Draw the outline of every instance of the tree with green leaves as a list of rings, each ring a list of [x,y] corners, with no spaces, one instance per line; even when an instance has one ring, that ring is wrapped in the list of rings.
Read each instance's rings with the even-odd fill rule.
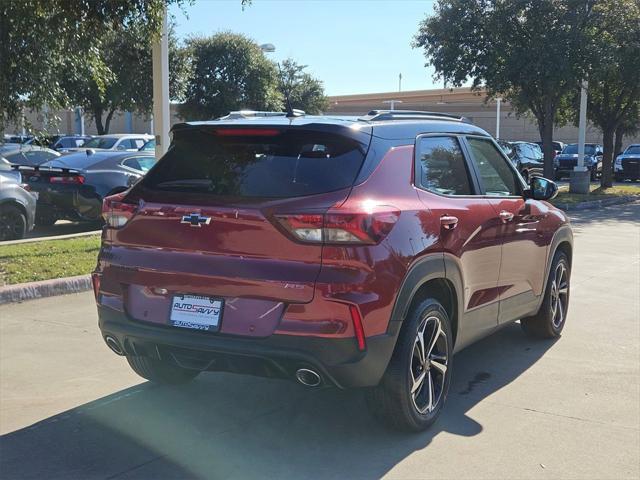
[[[500,96],[509,100],[518,113],[530,112],[536,117],[543,146],[545,176],[553,177],[553,128],[564,98],[574,90],[586,73],[588,65],[585,60],[590,48],[585,35],[591,24],[591,11],[596,0],[526,0],[512,1],[490,0],[439,0],[435,6],[435,12],[420,23],[413,45],[423,49],[427,62],[448,85],[460,86],[471,79],[475,88],[485,87],[490,96]]]
[[[615,133],[614,150],[614,158],[622,152],[624,137],[629,135],[634,135],[640,132],[640,98],[635,106],[630,111],[618,126]]]
[[[184,102],[178,107],[179,116],[186,119],[210,119],[222,116],[232,111],[244,109],[265,110],[282,110],[282,96],[278,88],[278,72],[276,66],[266,58],[259,46],[246,36],[225,31],[209,37],[198,37],[187,40],[186,45],[190,53],[192,73],[186,85]]]
[[[82,107],[87,114],[94,119],[99,135],[109,133],[110,123],[115,111],[133,111],[144,114],[150,114],[153,105],[152,68],[152,39],[148,37],[145,29],[133,23],[122,30],[112,30],[104,33],[100,38],[98,54],[100,64],[104,65],[105,72],[95,76],[91,64],[65,68],[61,74],[61,85],[71,104]],[[171,100],[181,101],[189,73],[188,56],[185,49],[180,47],[171,28],[169,32],[169,83]]]
[[[163,12],[167,3],[174,3],[182,0],[86,0],[71,3],[67,0],[20,0],[16,1],[0,1],[0,132],[7,122],[15,122],[20,119],[22,108],[40,108],[45,104],[52,108],[68,106],[68,98],[60,80],[60,72],[65,68],[83,69],[87,64],[100,87],[103,78],[110,74],[101,59],[97,43],[106,30],[119,31],[130,25],[137,25],[151,39],[160,33]]]
[[[325,111],[328,107],[328,100],[324,93],[322,81],[305,72],[307,66],[299,64],[289,57],[279,64],[280,73],[279,77],[279,89],[283,96],[288,95],[292,108],[303,110],[308,114],[319,114]]]
[[[600,0],[594,8],[592,14],[596,27],[589,33],[593,60],[589,70],[589,80],[587,116],[603,133],[603,153],[601,187],[612,187],[613,175],[613,162],[616,152],[615,138],[617,131],[632,130],[638,120],[637,112],[640,101],[640,3],[636,0]]]

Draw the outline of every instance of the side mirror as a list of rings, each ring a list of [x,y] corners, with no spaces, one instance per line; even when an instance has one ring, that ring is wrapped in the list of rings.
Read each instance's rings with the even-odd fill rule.
[[[529,179],[529,188],[523,192],[525,197],[537,200],[549,200],[554,198],[557,194],[558,188],[556,183],[546,178],[534,176]]]
[[[116,147],[116,150],[122,151],[126,150],[126,146],[122,144],[121,144]]]

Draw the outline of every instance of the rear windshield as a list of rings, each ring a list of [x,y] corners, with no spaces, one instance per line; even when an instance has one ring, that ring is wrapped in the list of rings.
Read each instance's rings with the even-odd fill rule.
[[[107,149],[111,148],[115,144],[118,139],[117,137],[97,137],[87,141],[84,145],[84,147],[91,148],[103,148]]]
[[[147,175],[143,183],[149,189],[205,193],[222,196],[284,198],[319,194],[341,189],[352,185],[361,167],[365,154],[362,145],[351,139],[330,133],[294,130],[267,130],[268,135],[229,135],[222,135],[213,130],[190,129],[177,133],[168,152]]]

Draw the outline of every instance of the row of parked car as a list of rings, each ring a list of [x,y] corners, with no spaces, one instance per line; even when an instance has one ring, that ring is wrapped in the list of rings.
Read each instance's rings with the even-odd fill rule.
[[[107,196],[124,191],[141,178],[155,163],[155,141],[151,135],[137,134],[118,134],[87,138],[76,136],[61,136],[37,141],[9,142],[0,145],[0,241],[21,238],[36,225],[46,226],[54,224],[58,219],[92,222],[100,222],[102,199]],[[69,138],[73,140],[74,144],[68,143]]]
[[[513,142],[502,141],[498,143],[526,180],[531,176],[543,176],[543,161],[542,142],[533,143],[518,141]],[[614,162],[615,181],[631,180],[636,181],[640,179],[640,144],[633,144],[628,146],[624,152],[617,156]],[[577,164],[578,154],[578,144],[564,144],[560,142],[553,142],[554,154],[554,167],[555,179],[558,180],[569,177],[571,172]],[[592,180],[596,180],[602,172],[603,145],[588,142],[585,146],[585,154],[584,161]]]

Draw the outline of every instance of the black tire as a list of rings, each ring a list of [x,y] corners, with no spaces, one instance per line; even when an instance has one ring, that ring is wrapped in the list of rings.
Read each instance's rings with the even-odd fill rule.
[[[53,212],[43,212],[36,212],[35,225],[44,227],[53,226],[57,222],[58,218]]]
[[[21,209],[14,205],[5,205],[0,207],[0,241],[23,239],[27,231],[27,221],[25,216]]]
[[[369,390],[367,396],[367,403],[373,415],[395,429],[417,432],[427,429],[436,421],[441,412],[448,393],[452,372],[452,334],[449,317],[440,303],[433,299],[428,299],[415,306],[404,321],[394,352],[386,371],[379,385]],[[430,363],[425,367],[421,367],[421,361],[418,334],[422,328],[424,350],[426,354],[421,358],[430,358]],[[420,384],[416,379],[416,373],[418,379],[423,378],[421,385],[412,394],[412,386]],[[434,332],[437,336],[433,347],[428,351]],[[436,330],[439,325],[440,331]]]
[[[560,336],[566,322],[566,318],[569,304],[570,284],[570,266],[567,255],[561,251],[557,251],[554,256],[542,304],[537,314],[527,318],[521,319],[521,324],[522,328],[527,335],[538,338],[555,338]],[[564,269],[564,276],[559,276],[560,269]]]
[[[152,382],[165,385],[175,385],[187,383],[194,379],[200,372],[197,370],[186,369],[165,361],[143,356],[131,356],[127,355],[127,360],[132,369],[140,376]]]

